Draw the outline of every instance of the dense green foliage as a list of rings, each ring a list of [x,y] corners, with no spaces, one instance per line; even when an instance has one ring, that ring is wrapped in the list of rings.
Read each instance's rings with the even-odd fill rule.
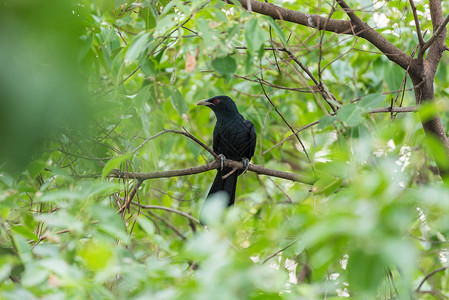
[[[131,4],[116,0],[42,1],[4,0],[0,5],[0,89],[0,147],[0,299],[302,299],[327,299],[351,296],[362,299],[417,298],[449,297],[448,245],[449,231],[449,188],[435,172],[435,160],[449,161],[437,142],[425,136],[417,113],[369,114],[372,109],[391,105],[414,106],[410,80],[403,84],[405,73],[362,39],[329,33],[256,15],[222,1],[136,1]],[[255,124],[259,138],[253,162],[269,168],[315,177],[317,181],[312,185],[248,173],[239,178],[236,206],[225,210],[217,201],[202,209],[209,226],[205,227],[197,223],[214,172],[143,181],[129,208],[120,212],[137,181],[131,177],[119,179],[108,176],[113,169],[131,172],[149,172],[189,168],[210,162],[214,158],[195,142],[182,135],[169,132],[149,140],[163,129],[186,130],[206,144],[211,146],[214,117],[210,110],[195,105],[199,100],[224,93],[235,100],[241,113]],[[364,10],[357,14],[409,54],[416,48],[412,12],[404,1],[373,2],[369,0],[350,3]],[[439,67],[435,86],[439,106],[421,110],[439,109],[445,128],[449,128],[447,55]],[[330,89],[342,108],[335,114],[313,87],[313,81],[286,52],[271,49],[285,47]],[[327,2],[309,1],[309,5],[278,1],[285,8],[326,16],[331,8]],[[317,121],[314,125],[284,141],[293,131]],[[423,30],[431,28],[426,15],[421,14]],[[346,15],[338,9],[331,18],[346,19]],[[418,11],[425,11],[425,2],[416,2]]]

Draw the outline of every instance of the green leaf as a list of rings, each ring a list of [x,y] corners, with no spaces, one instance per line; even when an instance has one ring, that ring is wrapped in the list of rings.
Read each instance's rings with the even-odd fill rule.
[[[157,71],[155,62],[151,59],[147,58],[144,56],[141,61],[140,65],[141,69],[147,77],[148,76],[152,76],[157,74]]]
[[[125,61],[129,61],[132,62],[137,60],[137,59],[147,48],[152,39],[149,32],[144,32],[134,40],[128,48],[126,52],[125,59]]]
[[[349,104],[340,108],[340,109],[337,113],[337,118],[343,122],[347,125],[351,127],[355,126],[361,123],[362,119],[361,115],[362,113],[362,109],[358,106],[353,104]]]
[[[262,29],[260,27],[258,23],[258,19],[256,18],[252,18],[245,26],[245,38],[247,45],[248,51],[252,54],[254,55],[255,53],[259,51],[259,50],[263,44],[268,38],[268,34]]]
[[[120,168],[120,165],[124,162],[130,159],[132,154],[130,153],[125,153],[125,154],[118,156],[115,157],[109,160],[105,165],[102,172],[102,178],[104,178],[115,168]]]
[[[46,162],[37,160],[30,162],[30,164],[28,166],[28,171],[31,177],[34,178],[46,167]]]
[[[217,73],[218,73],[223,76],[228,82],[236,70],[237,69],[237,65],[235,60],[229,54],[228,56],[216,58],[212,61],[212,65]]]
[[[318,127],[320,129],[324,129],[333,123],[337,118],[336,116],[327,115],[323,117],[322,117],[319,122]]]
[[[177,112],[180,117],[187,112],[188,108],[187,104],[183,96],[176,87],[174,91],[172,91],[170,98],[171,103]]]
[[[247,53],[245,63],[245,72],[247,73],[251,73],[251,71],[253,67],[253,55],[252,55],[249,53]]]
[[[48,271],[44,269],[39,267],[38,265],[33,263],[34,264],[28,264],[25,269],[25,271],[22,278],[22,282],[25,287],[39,286],[40,285],[47,280],[49,273]]]
[[[28,239],[36,241],[38,240],[37,235],[28,228],[27,227],[18,225],[19,226],[12,226],[11,228],[14,233],[19,234],[23,237],[27,238]]]
[[[149,235],[153,235],[155,232],[155,228],[154,224],[145,217],[141,216],[140,215],[137,219],[137,222],[142,229]]]
[[[155,27],[156,25],[157,16],[157,12],[153,6],[153,5],[150,4],[150,5],[144,8],[142,8],[140,12],[141,12],[142,19],[144,19],[146,25],[146,29],[151,29]]]
[[[394,64],[385,64],[386,68],[385,69],[385,80],[388,86],[389,90],[398,90],[400,87],[404,78],[404,73],[405,71],[401,68]]]
[[[89,269],[93,271],[99,271],[105,268],[113,257],[113,249],[108,244],[101,242],[88,242],[79,252],[80,256],[84,261]]]
[[[320,178],[314,183],[312,191],[317,194],[323,194],[327,196],[331,194],[337,189],[340,187],[343,180],[341,178],[337,178],[332,176],[325,176]]]
[[[150,131],[151,125],[149,114],[145,112],[141,112],[140,115],[141,122],[142,124],[142,128],[144,132],[146,137],[150,137],[151,136]]]
[[[427,135],[425,138],[425,148],[429,154],[431,154],[439,166],[446,169],[449,168],[449,158],[446,151],[444,146],[440,140],[435,137],[431,135]]]
[[[121,240],[122,241],[128,243],[129,237],[125,231],[124,223],[119,214],[117,214],[115,210],[108,206],[100,205],[94,205],[89,208],[93,218],[99,221],[98,226],[101,230],[113,237]]]
[[[362,98],[358,103],[359,106],[363,108],[365,112],[371,111],[375,108],[379,107],[385,100],[386,96],[379,93],[374,93],[376,94],[370,94]]]
[[[287,41],[286,37],[284,33],[275,20],[270,17],[264,17],[264,18],[270,25],[280,39],[282,44],[285,46],[287,45]]]
[[[21,260],[24,264],[30,263],[33,259],[33,257],[30,246],[27,242],[21,235],[13,234],[13,238],[15,246]]]
[[[380,257],[375,254],[371,254],[367,253],[361,249],[358,249],[350,253],[347,267],[349,284],[355,291],[367,293],[375,295],[377,288],[381,282],[383,277],[385,273],[385,266]]]
[[[172,105],[180,117],[187,112],[188,108],[187,104],[183,96],[179,91],[177,88],[171,88],[163,86],[164,97],[169,98]]]
[[[426,103],[420,106],[418,111],[420,119],[423,121],[427,121],[433,118],[439,111],[437,104],[434,102],[429,102],[431,103]]]

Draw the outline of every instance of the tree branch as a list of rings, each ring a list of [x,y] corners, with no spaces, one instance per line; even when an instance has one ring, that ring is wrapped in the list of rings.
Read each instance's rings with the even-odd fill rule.
[[[442,24],[438,27],[430,39],[423,45],[422,50],[424,52],[429,48],[436,39],[442,32],[445,28],[449,22],[449,14],[444,20]],[[448,50],[447,48],[446,50]]]
[[[412,11],[414,17],[415,27],[416,27],[419,44],[422,50],[424,43],[422,35],[419,21],[417,13],[417,10],[413,0],[409,0],[409,1]]]
[[[158,171],[142,173],[126,172],[115,169],[108,175],[108,177],[115,178],[132,178],[143,181],[148,179],[165,178],[183,176],[191,175],[205,172],[216,169],[220,166],[220,159],[217,159],[210,163],[200,166],[183,169],[162,171]],[[298,182],[300,182],[311,185],[315,183],[316,179],[313,177],[282,171],[266,168],[259,165],[249,164],[248,169],[260,175],[264,175],[276,177]],[[224,164],[225,167],[235,168],[244,170],[246,168],[242,162],[227,159]]]
[[[384,37],[372,28],[366,23],[359,19],[343,0],[336,0],[339,4],[347,13],[351,20],[337,20],[328,18],[313,14],[304,13],[283,8],[276,5],[255,0],[237,0],[246,10],[250,2],[252,12],[254,12],[272,17],[272,18],[290,22],[313,28],[320,30],[324,30],[340,34],[355,35],[363,38],[372,44],[377,48],[391,60],[403,68],[406,69],[410,62],[411,57],[395,46]],[[229,0],[222,0],[230,4],[234,4]]]
[[[411,112],[415,112],[418,110],[418,106],[413,106],[409,107],[390,107],[380,108],[376,108],[368,112],[371,113],[375,113],[394,112],[398,113]]]
[[[436,269],[431,272],[424,277],[418,286],[418,289],[417,287],[416,292],[419,292],[422,286],[430,277],[439,272],[446,270],[449,267],[443,267]]]

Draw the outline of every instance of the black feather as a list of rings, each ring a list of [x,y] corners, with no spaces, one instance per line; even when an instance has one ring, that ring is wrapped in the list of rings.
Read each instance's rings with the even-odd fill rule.
[[[228,159],[240,161],[245,158],[249,160],[254,155],[257,136],[253,123],[245,119],[239,112],[233,100],[226,96],[217,96],[206,100],[200,101],[197,105],[205,105],[212,109],[216,115],[217,121],[213,133],[213,149],[215,153],[224,155]],[[244,171],[238,170],[225,179],[221,178],[230,172],[231,168],[225,168],[222,170],[218,168],[216,177],[208,194],[208,198],[213,194],[219,191],[225,191],[229,197],[228,205],[233,205],[235,201],[235,195],[237,179],[239,175]]]

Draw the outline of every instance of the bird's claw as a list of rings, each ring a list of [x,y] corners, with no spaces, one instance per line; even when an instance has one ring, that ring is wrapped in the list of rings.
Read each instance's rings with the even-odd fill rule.
[[[226,157],[222,154],[219,154],[220,160],[220,164],[221,170],[223,170],[225,161],[226,161]]]
[[[243,174],[246,173],[249,167],[249,164],[250,160],[248,158],[244,157],[243,159],[243,163],[245,168],[243,172]]]

